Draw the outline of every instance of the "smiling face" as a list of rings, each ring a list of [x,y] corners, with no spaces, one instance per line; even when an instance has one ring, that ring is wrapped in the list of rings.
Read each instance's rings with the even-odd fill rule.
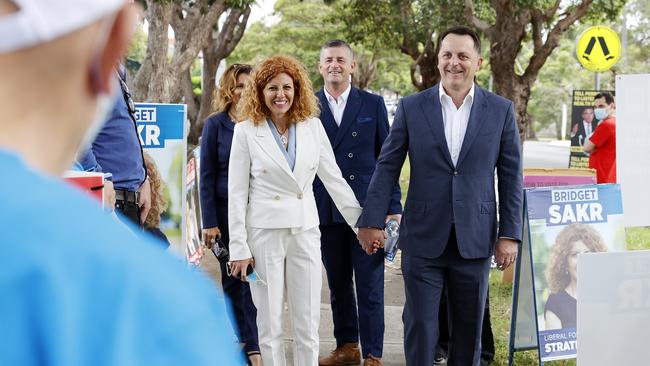
[[[337,88],[340,86],[344,89],[350,84],[350,76],[354,70],[356,65],[353,59],[351,50],[345,47],[330,47],[322,50],[321,53],[319,63],[319,71],[323,78],[326,86],[328,89]]]
[[[280,73],[269,81],[264,87],[263,92],[265,105],[266,105],[270,112],[273,120],[284,118],[291,107],[293,103],[294,93],[295,92],[293,79],[287,73]]]
[[[231,105],[231,109],[236,112],[238,103],[241,97],[242,92],[246,83],[251,76],[247,73],[242,73],[237,76],[235,87],[233,91]]]
[[[438,67],[441,77],[441,81],[443,86],[447,92],[468,92],[473,84],[475,75],[482,63],[482,60],[474,45],[472,37],[468,35],[461,35],[450,33],[441,41],[440,50],[438,54]]]

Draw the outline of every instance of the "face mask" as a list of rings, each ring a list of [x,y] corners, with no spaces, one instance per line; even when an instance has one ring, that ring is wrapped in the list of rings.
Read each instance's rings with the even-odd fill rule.
[[[605,108],[595,108],[594,111],[595,118],[599,120],[604,120],[606,117],[607,119],[608,114]]]
[[[96,98],[96,108],[95,113],[83,137],[81,148],[89,148],[108,118],[116,99],[117,88],[116,81],[113,77],[110,82],[110,89],[112,92],[108,94],[104,93],[99,93]],[[102,34],[101,39],[104,41],[99,44],[104,44],[108,37],[111,27],[115,20],[115,15],[106,20],[103,24]],[[98,81],[99,59],[94,58],[91,73],[93,80]]]

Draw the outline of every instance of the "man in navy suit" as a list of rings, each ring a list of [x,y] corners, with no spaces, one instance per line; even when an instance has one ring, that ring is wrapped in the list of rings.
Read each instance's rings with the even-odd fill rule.
[[[316,179],[314,189],[320,220],[322,258],[327,274],[337,347],[330,355],[319,360],[320,366],[345,365],[359,365],[361,354],[365,360],[363,365],[381,365],[384,328],[384,255],[383,250],[369,256],[365,254],[356,237],[335,206],[320,180]],[[337,162],[345,179],[355,193],[357,199],[363,207],[366,197],[366,191],[383,143],[389,132],[387,111],[382,97],[351,87],[350,77],[355,67],[352,49],[345,41],[333,40],[325,43],[321,49],[319,70],[324,80],[325,88],[317,93],[321,109],[320,117],[333,148]],[[394,183],[391,188],[389,205],[383,214],[382,223],[391,218],[401,220],[400,187]],[[361,343],[362,355],[359,351],[359,339]]]
[[[439,303],[443,287],[447,287],[451,340],[448,365],[479,365],[481,349],[481,328],[488,283],[490,257],[494,253],[497,265],[503,270],[514,262],[521,238],[522,218],[522,183],[520,141],[512,102],[482,89],[474,84],[474,77],[482,62],[480,55],[480,40],[474,31],[465,27],[455,27],[442,33],[438,58],[441,83],[425,91],[402,99],[398,106],[391,132],[383,147],[369,187],[363,212],[358,222],[360,241],[366,251],[372,254],[383,242],[384,213],[388,208],[392,190],[408,152],[411,169],[410,181],[400,233],[400,243],[406,300],[403,316],[407,366],[432,365],[439,334],[438,319]],[[498,180],[498,226],[494,173],[496,169]]]

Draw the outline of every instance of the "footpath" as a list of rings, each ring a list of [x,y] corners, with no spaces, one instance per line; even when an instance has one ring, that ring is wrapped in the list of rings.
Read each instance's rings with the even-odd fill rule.
[[[394,264],[386,266],[385,279],[385,324],[383,361],[385,366],[401,366],[405,365],[403,346],[403,335],[402,312],[404,301],[403,281],[399,267],[399,255]],[[333,330],[332,315],[329,300],[329,290],[323,268],[323,283],[321,295],[320,320],[319,332],[320,336],[320,355],[325,356],[336,347],[336,342],[333,336]],[[285,306],[283,326],[285,331],[285,346],[288,366],[301,366],[293,364],[293,347],[294,337],[291,329],[287,306]],[[220,288],[220,277],[218,264],[211,253],[206,253],[200,266],[214,281]]]

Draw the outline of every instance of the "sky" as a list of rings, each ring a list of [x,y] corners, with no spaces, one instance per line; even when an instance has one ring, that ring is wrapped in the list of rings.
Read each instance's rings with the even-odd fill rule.
[[[255,4],[252,6],[252,10],[247,25],[248,26],[258,21],[262,20],[264,17],[273,13],[273,8],[276,0],[257,0]],[[272,18],[268,17],[267,21],[272,23]]]

